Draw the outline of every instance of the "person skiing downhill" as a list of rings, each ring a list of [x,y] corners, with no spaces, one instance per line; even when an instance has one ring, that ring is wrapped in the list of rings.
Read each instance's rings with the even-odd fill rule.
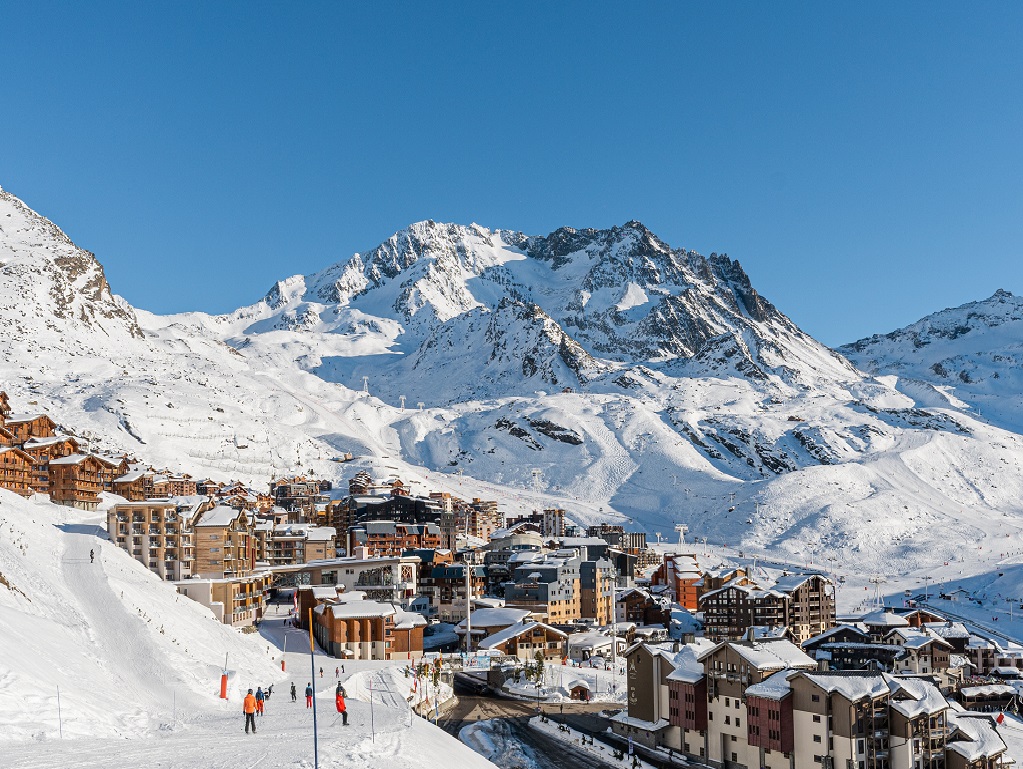
[[[313,688],[309,682],[305,690],[306,702],[307,708],[312,708],[313,696],[314,692]]]
[[[335,670],[335,677],[339,679],[340,671],[339,667],[336,667]]]
[[[319,673],[322,680],[323,677],[323,670],[322,665],[319,670]]]
[[[256,713],[261,716],[264,714],[265,693],[261,687],[258,687],[255,695],[256,703]]]
[[[90,563],[94,563],[95,553],[93,549],[90,549]]]
[[[297,702],[297,694],[296,687],[294,681],[291,684],[291,698],[292,702]]]
[[[256,699],[251,688],[250,688],[243,701],[243,711],[245,715],[245,732],[249,734],[249,728],[251,724],[253,735],[256,731],[255,719],[256,705]]]

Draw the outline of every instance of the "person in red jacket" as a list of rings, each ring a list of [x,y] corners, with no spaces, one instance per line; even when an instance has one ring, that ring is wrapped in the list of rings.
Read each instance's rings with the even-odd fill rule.
[[[249,728],[251,724],[253,735],[256,731],[256,728],[254,716],[256,711],[256,699],[253,694],[253,690],[249,689],[243,701],[243,711],[245,715],[245,732],[249,734]]]
[[[343,725],[348,725],[348,721],[347,712],[344,693],[344,689],[339,685],[337,690],[335,699],[337,712],[341,715]]]
[[[310,681],[306,688],[305,692],[307,708],[313,708],[313,699],[314,691]]]

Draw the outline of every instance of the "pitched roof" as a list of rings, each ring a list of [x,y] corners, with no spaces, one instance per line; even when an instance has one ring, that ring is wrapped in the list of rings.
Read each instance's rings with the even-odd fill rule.
[[[479,648],[484,649],[492,649],[514,638],[516,638],[528,632],[531,633],[535,628],[539,627],[550,633],[567,638],[567,634],[553,627],[537,621],[533,621],[522,624],[514,624],[502,630],[483,639],[479,643]]]

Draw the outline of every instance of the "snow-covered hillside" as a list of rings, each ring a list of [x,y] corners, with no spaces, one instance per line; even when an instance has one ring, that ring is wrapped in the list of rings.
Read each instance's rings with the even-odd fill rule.
[[[273,682],[281,673],[262,643],[218,622],[210,611],[183,597],[119,548],[96,536],[106,528],[99,515],[41,502],[32,502],[0,489],[0,621],[3,655],[0,667],[0,720],[4,725],[3,740],[39,740],[59,737],[141,737],[161,728],[172,728],[175,715],[224,709],[217,698],[225,654],[230,652],[230,669],[239,671],[239,679]],[[90,562],[90,550],[96,550],[96,562]]]
[[[85,311],[94,323],[64,323],[44,299],[23,306],[18,298],[30,282],[37,297],[53,296],[83,270],[80,264],[66,276],[51,254],[72,247],[56,228],[9,196],[0,201],[0,260],[20,266],[0,282],[0,317],[12,335],[0,334],[0,381],[19,410],[34,401],[62,423],[108,448],[197,473],[264,484],[272,474],[303,469],[341,482],[362,466],[380,474],[399,474],[419,491],[438,490],[499,500],[510,513],[558,504],[579,522],[624,518],[653,534],[685,521],[695,535],[799,561],[828,545],[839,561],[891,574],[932,565],[953,542],[1019,535],[1023,519],[1023,448],[1020,436],[929,388],[906,388],[904,379],[864,373],[804,333],[756,291],[736,261],[669,247],[636,221],[610,230],[559,230],[543,238],[479,227],[420,222],[378,245],[313,275],[284,278],[258,303],[221,317],[194,313],[158,317],[99,292],[106,313]],[[91,256],[77,250],[91,275],[102,274]],[[344,466],[329,460],[344,450],[358,455]]]
[[[969,408],[990,422],[1017,432],[1023,431],[1023,406],[1020,394],[1023,390],[1023,298],[999,289],[990,298],[937,312],[899,330],[857,341],[839,349],[863,370],[874,373],[899,375],[898,388],[923,404],[946,408]]]

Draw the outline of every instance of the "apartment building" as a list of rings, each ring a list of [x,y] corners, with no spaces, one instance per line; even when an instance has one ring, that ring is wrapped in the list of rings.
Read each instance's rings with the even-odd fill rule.
[[[194,522],[195,567],[194,574],[204,578],[220,579],[248,575],[254,566],[256,553],[252,521],[246,511],[219,505],[201,513]]]
[[[174,584],[178,592],[210,609],[219,622],[236,627],[245,627],[253,625],[262,619],[266,606],[266,595],[273,578],[271,574],[254,574],[225,578],[188,579]]]
[[[0,487],[7,490],[23,496],[30,496],[34,491],[33,480],[34,458],[22,450],[12,446],[0,447]]]
[[[612,562],[606,559],[581,561],[579,569],[580,581],[580,617],[594,619],[598,627],[610,625],[614,618],[614,602],[617,578],[617,572]]]
[[[581,603],[580,560],[573,550],[568,550],[545,556],[518,566],[514,571],[514,582],[505,587],[505,598],[507,605],[545,615],[550,624],[568,623],[582,618]]]
[[[50,491],[51,501],[57,504],[65,505],[84,510],[96,510],[100,500],[99,494],[104,490],[105,476],[108,470],[106,462],[93,455],[76,453],[49,461]]]
[[[273,572],[281,586],[326,585],[342,588],[346,592],[361,591],[371,600],[394,604],[406,609],[417,597],[417,574],[421,560],[415,556],[378,558],[349,556],[303,564],[276,567]]]
[[[487,582],[487,567],[482,565],[471,565],[463,563],[434,563],[422,565],[418,582],[418,593],[429,600],[429,616],[444,622],[459,622],[465,618],[468,605],[466,587],[466,569],[470,570],[469,578],[473,597],[479,597],[484,594]]]
[[[189,498],[127,502],[114,506],[107,512],[107,531],[111,540],[164,580],[177,581],[188,579],[195,574],[195,536],[191,522],[213,505],[207,498],[193,497]]]
[[[424,629],[427,623],[420,614],[405,611],[394,604],[368,599],[363,591],[339,593],[336,598],[319,601],[313,609],[313,627],[314,635],[322,648],[335,657],[351,659],[411,659],[422,655]],[[300,590],[301,606],[309,606],[305,594],[309,590]]]
[[[331,527],[322,527],[309,524],[294,524],[288,523],[275,525],[267,532],[262,531],[260,525],[256,525],[257,551],[257,559],[261,549],[265,549],[265,560],[274,565],[304,563],[315,560],[332,559],[336,557],[335,539],[336,531]],[[258,543],[262,538],[263,544]]]
[[[373,520],[348,528],[347,541],[347,553],[354,553],[357,548],[365,548],[369,555],[379,557],[397,557],[408,550],[421,549],[435,549],[441,547],[440,525],[432,523],[417,524],[400,522],[389,520]]]
[[[716,641],[742,638],[748,629],[755,626],[788,628],[794,641],[800,643],[822,633],[835,625],[834,588],[829,579],[817,574],[784,576],[768,588],[761,587],[745,576],[734,579],[719,589],[704,593],[698,602],[704,613],[705,632],[708,638]]]
[[[728,769],[948,769],[954,766],[997,769],[1006,765],[1004,741],[997,734],[993,716],[964,713],[952,708],[929,678],[857,671],[814,671],[814,661],[787,640],[726,641],[707,649],[685,647],[676,652],[638,645],[626,651],[629,691],[627,711],[612,719],[612,730],[647,746],[671,749],[683,758],[709,766]]]
[[[50,492],[50,481],[49,462],[54,459],[62,458],[78,453],[80,447],[78,442],[72,437],[55,435],[50,437],[31,437],[23,444],[22,449],[33,458],[32,485],[35,493],[46,494]]]

